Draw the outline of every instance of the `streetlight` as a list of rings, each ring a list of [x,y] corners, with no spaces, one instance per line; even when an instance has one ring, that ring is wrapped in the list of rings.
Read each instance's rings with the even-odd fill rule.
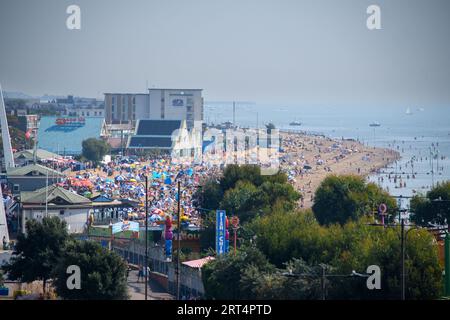
[[[401,225],[400,223],[401,231],[401,300],[406,300],[406,281],[405,260],[406,242],[408,233],[413,230],[418,229],[419,229],[417,226],[413,225],[405,225],[404,219],[402,217],[401,219]],[[385,228],[388,227],[393,227],[397,228],[398,226],[399,225],[380,224],[374,223],[370,223],[372,224],[367,224],[365,225],[374,226],[380,226]],[[405,232],[405,227],[411,227],[411,229],[410,229]]]
[[[181,274],[181,262],[180,258],[181,248],[181,182],[179,179],[177,182],[177,192],[178,196],[177,203],[177,237],[178,235],[177,244],[177,260],[176,277],[177,289],[176,294],[177,300],[180,300]],[[202,188],[201,184],[198,186],[193,186],[197,188]]]
[[[145,254],[144,269],[145,289],[145,300],[148,300],[148,176],[144,174],[145,180]]]
[[[148,286],[148,177],[149,176],[145,175],[145,264],[144,262],[145,268],[145,300],[149,299],[148,298],[147,296]]]

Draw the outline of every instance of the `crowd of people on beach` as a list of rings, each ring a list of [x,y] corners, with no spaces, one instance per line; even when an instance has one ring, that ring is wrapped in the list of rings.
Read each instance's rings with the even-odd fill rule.
[[[180,181],[180,196],[181,222],[187,226],[200,226],[200,212],[193,200],[195,192],[204,181],[219,174],[219,168],[215,166],[208,167],[201,165],[187,165],[172,162],[169,156],[148,158],[118,157],[110,162],[95,168],[86,167],[83,171],[69,171],[67,177],[62,180],[59,185],[88,198],[99,196],[109,199],[124,199],[134,201],[138,205],[121,214],[120,218],[128,220],[137,220],[141,222],[145,214],[145,200],[146,196],[145,181],[147,176],[148,189],[149,211],[150,215],[149,224],[154,225],[162,223],[166,217],[176,218],[178,203],[178,190],[177,185]]]

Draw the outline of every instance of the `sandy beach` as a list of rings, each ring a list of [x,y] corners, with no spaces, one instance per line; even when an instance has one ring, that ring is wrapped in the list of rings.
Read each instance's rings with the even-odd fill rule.
[[[388,149],[371,147],[365,146],[357,141],[353,140],[335,140],[322,136],[318,136],[296,133],[280,133],[282,137],[282,143],[281,166],[288,174],[291,182],[298,191],[302,193],[303,197],[300,204],[301,207],[308,208],[312,206],[315,191],[325,177],[330,174],[354,174],[366,177],[370,174],[374,173],[400,158],[400,154],[396,151]]]
[[[279,132],[282,140],[279,166],[287,174],[290,182],[304,197],[299,201],[299,207],[310,208],[314,200],[313,196],[317,188],[326,176],[330,174],[355,174],[365,177],[382,169],[400,158],[400,153],[394,150],[381,148],[368,147],[357,141],[348,139],[347,140],[333,139],[323,136],[304,133],[295,133]],[[86,170],[79,172],[68,172],[69,177],[90,172],[92,181],[95,177],[104,179],[108,177],[105,171],[99,168]],[[143,172],[142,168],[150,165],[148,160],[132,168],[133,177]],[[207,173],[211,170],[211,166],[196,166],[194,171]],[[127,170],[116,168],[116,174],[128,175]],[[235,157],[245,162],[247,151]],[[218,157],[219,161],[223,161],[224,157]]]

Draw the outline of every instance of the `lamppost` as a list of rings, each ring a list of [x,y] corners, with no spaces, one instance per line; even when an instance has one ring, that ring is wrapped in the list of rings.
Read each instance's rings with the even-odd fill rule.
[[[145,175],[145,264],[144,262],[145,272],[144,274],[145,278],[145,300],[149,299],[147,295],[148,291],[148,177],[149,176]]]
[[[176,288],[177,286],[176,294],[177,300],[180,300],[181,275],[181,262],[180,258],[181,248],[181,182],[179,179],[177,182],[177,192],[178,196],[177,203],[177,224],[178,222],[177,231],[177,254],[176,275]],[[202,186],[194,186],[192,187],[198,188],[202,188]]]
[[[406,300],[406,277],[405,260],[406,242],[408,233],[413,230],[418,229],[419,229],[417,226],[408,224],[409,225],[405,225],[405,219],[401,217],[400,221],[401,235],[401,300]],[[390,227],[396,228],[399,226],[395,224],[388,225],[390,224],[383,224],[373,223],[371,224],[366,224],[370,226],[371,226]],[[410,229],[405,232],[405,227],[411,227]],[[401,214],[401,210],[399,210],[399,215]]]
[[[180,273],[181,263],[180,259],[181,247],[181,217],[180,213],[181,197],[181,183],[179,180],[177,183],[178,194],[177,192],[178,197],[177,201],[177,237],[178,235],[177,244],[177,279],[177,300],[180,300]]]
[[[148,300],[148,176],[144,174],[145,182],[145,253],[144,270],[145,290],[145,300]]]

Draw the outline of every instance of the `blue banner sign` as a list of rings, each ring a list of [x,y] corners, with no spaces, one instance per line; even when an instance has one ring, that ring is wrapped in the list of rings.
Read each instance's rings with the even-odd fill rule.
[[[216,253],[217,255],[224,254],[226,249],[225,246],[226,246],[225,242],[226,220],[226,212],[223,210],[217,210],[216,213]]]

